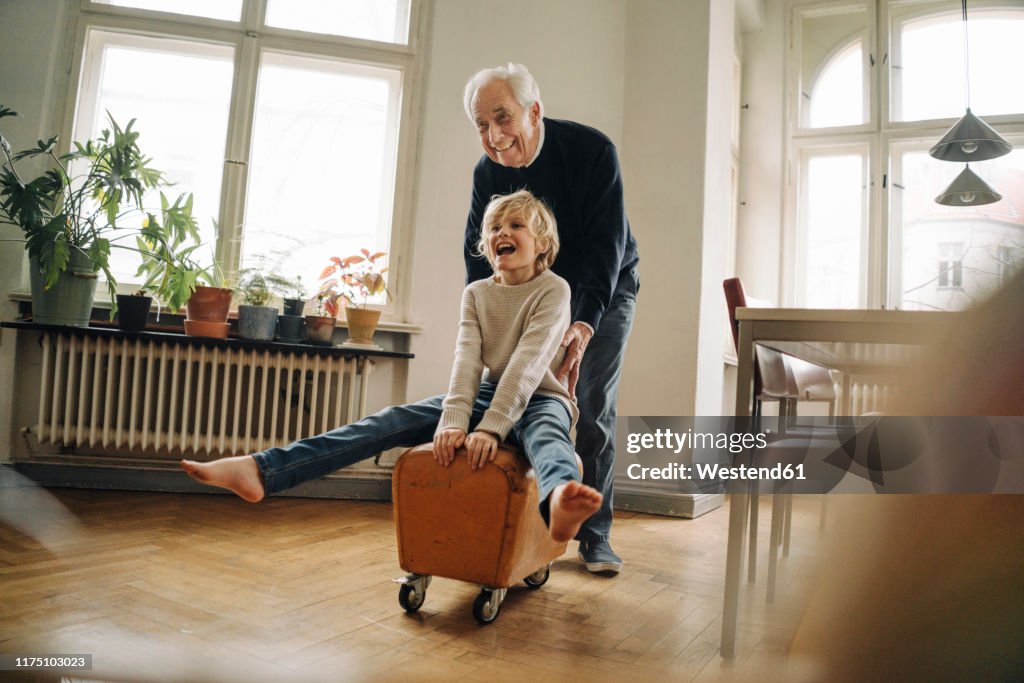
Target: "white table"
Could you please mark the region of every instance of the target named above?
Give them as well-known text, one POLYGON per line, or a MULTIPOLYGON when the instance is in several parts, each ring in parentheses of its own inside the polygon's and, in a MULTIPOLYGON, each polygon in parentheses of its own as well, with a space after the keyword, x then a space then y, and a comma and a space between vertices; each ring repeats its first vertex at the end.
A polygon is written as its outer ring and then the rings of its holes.
MULTIPOLYGON (((739 324, 738 366, 736 400, 736 416, 751 416, 755 344, 765 345, 841 372, 848 378, 852 374, 881 374, 905 367, 914 356, 916 349, 938 338, 959 318, 961 314, 932 311, 764 308, 738 308, 735 315, 739 324)), ((749 493, 739 492, 731 495, 728 546, 721 644, 720 652, 723 657, 732 658, 735 652, 741 567, 749 501, 749 493)))

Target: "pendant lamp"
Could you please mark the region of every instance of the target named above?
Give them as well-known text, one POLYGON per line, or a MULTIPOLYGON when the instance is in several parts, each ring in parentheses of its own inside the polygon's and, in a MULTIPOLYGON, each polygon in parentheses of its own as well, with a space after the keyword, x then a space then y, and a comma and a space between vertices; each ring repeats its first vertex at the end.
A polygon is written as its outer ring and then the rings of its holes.
MULTIPOLYGON (((1012 151, 1012 146, 984 121, 972 113, 970 106, 969 52, 967 22, 967 0, 962 0, 962 12, 964 32, 964 57, 967 104, 965 115, 929 150, 929 154, 938 160, 958 162, 983 161, 1000 157, 1012 151)), ((999 201, 1002 197, 970 169, 969 164, 935 200, 937 203, 949 206, 978 206, 999 201)))
POLYGON ((928 151, 933 158, 945 161, 964 162, 989 160, 1008 154, 1012 149, 1012 145, 1005 140, 991 127, 967 108, 965 115, 928 151))
POLYGON ((941 194, 934 199, 937 203, 948 206, 978 206, 993 203, 1002 199, 1001 195, 993 189, 971 170, 968 164, 965 168, 941 194))

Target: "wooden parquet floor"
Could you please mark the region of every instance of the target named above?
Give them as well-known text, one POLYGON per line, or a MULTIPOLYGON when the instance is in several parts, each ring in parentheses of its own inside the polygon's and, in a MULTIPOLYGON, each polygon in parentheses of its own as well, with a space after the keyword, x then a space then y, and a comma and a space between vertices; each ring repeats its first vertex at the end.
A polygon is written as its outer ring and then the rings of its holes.
MULTIPOLYGON (((693 521, 636 514, 617 514, 614 541, 627 564, 618 578, 593 577, 575 558, 575 545, 554 565, 549 582, 540 589, 511 588, 496 623, 481 628, 471 616, 477 586, 435 578, 420 612, 410 616, 399 607, 394 577, 400 576, 390 503, 277 498, 252 506, 230 496, 91 491, 17 486, 0 491, 0 653, 93 653, 94 670, 64 680, 197 681, 532 681, 672 681, 763 680, 758 674, 783 658, 813 572, 810 549, 817 537, 817 502, 796 500, 792 553, 782 562, 778 604, 766 607, 763 583, 744 586, 738 657, 726 665, 718 655, 728 513, 725 507, 693 521)), ((766 548, 769 497, 765 497, 761 548, 766 548)), ((36 676, 9 680, 60 680, 36 676)))

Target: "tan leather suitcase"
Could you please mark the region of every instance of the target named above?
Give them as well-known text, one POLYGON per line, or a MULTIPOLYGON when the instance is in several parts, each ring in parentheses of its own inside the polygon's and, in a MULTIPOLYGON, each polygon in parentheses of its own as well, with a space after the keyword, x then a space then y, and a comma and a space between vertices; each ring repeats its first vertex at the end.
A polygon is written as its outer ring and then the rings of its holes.
POLYGON ((474 616, 482 623, 490 623, 496 617, 507 588, 521 580, 534 589, 546 582, 551 562, 565 552, 567 544, 552 541, 539 511, 536 477, 524 455, 505 446, 500 448, 494 461, 477 471, 470 470, 465 450, 460 448, 451 466, 443 467, 434 462, 432 444, 424 444, 406 451, 396 463, 392 478, 394 511, 400 566, 411 575, 401 578, 400 602, 407 611, 414 612, 422 605, 431 576, 437 576, 475 583, 483 586, 474 608, 474 616))

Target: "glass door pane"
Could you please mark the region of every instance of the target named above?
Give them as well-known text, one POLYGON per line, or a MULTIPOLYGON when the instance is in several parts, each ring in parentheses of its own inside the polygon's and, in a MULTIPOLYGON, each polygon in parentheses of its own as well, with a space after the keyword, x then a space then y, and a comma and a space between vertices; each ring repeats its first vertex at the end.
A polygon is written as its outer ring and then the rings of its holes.
POLYGON ((338 60, 266 52, 262 57, 258 83, 242 251, 242 266, 272 265, 289 278, 298 275, 310 286, 333 256, 343 257, 365 249, 388 252, 394 200, 398 121, 401 103, 401 72, 395 69, 368 67, 338 60))
POLYGON ((242 0, 93 0, 93 2, 100 4, 165 12, 238 22, 241 18, 242 0))
POLYGON ((869 121, 868 74, 869 14, 865 6, 837 8, 832 7, 797 10, 799 23, 799 119, 801 128, 817 128, 865 124, 869 121))
POLYGON ((853 149, 838 151, 805 150, 801 162, 800 229, 796 274, 798 305, 815 308, 855 308, 865 305, 865 264, 867 152, 853 149))
POLYGON ((1004 198, 989 205, 953 207, 937 204, 934 200, 963 169, 964 165, 934 160, 926 153, 925 144, 896 146, 893 153, 893 172, 896 183, 893 187, 892 220, 899 268, 892 278, 897 305, 902 309, 921 310, 956 310, 963 309, 987 297, 1017 272, 1024 263, 1024 149, 1017 139, 1017 148, 1006 156, 970 167, 1004 198))
MULTIPOLYGON (((87 38, 82 81, 74 128, 74 140, 94 138, 109 125, 106 114, 108 110, 122 127, 134 118, 141 150, 153 159, 153 166, 164 173, 173 186, 163 190, 170 200, 182 193, 194 192, 194 215, 206 245, 195 254, 205 262, 212 262, 215 236, 214 221, 219 215, 222 177, 233 75, 234 47, 93 30, 87 38)), ((111 253, 111 269, 119 282, 134 282, 140 260, 137 252, 117 247, 111 253)), ((158 211, 160 204, 158 192, 146 197, 146 205, 158 211)), ((124 225, 139 224, 143 216, 127 216, 124 225)), ((135 248, 134 235, 120 241, 121 246, 135 248)))
POLYGON ((266 24, 273 27, 401 44, 408 43, 410 0, 268 0, 266 15, 266 24))
MULTIPOLYGON (((893 119, 899 121, 909 121, 961 117, 968 102, 965 79, 964 26, 960 9, 949 11, 949 3, 944 3, 941 10, 936 9, 927 14, 896 18, 894 30, 893 79, 893 119)), ((1024 112, 1024 88, 1011 86, 1017 70, 1010 65, 1024 64, 1024 8, 978 10, 971 5, 968 16, 970 79, 970 99, 972 110, 981 116, 1024 112)))

